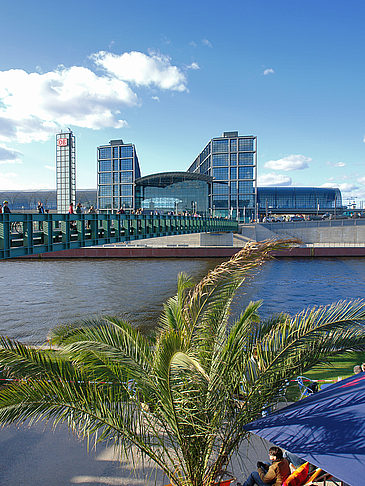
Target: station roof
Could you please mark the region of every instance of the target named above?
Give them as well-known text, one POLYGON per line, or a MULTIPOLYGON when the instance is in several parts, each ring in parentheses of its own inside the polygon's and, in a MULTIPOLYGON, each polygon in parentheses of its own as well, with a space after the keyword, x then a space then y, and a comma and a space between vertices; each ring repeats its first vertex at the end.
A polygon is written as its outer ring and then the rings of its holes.
POLYGON ((142 177, 135 180, 135 184, 141 186, 162 187, 166 187, 172 184, 185 181, 201 181, 209 183, 212 183, 214 179, 210 176, 202 174, 186 172, 163 172, 142 177))

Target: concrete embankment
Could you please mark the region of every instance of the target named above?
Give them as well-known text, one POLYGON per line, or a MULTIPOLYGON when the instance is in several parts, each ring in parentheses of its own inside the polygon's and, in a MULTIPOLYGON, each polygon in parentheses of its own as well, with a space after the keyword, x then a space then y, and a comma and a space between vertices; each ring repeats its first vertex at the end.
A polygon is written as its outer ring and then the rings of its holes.
POLYGON ((169 236, 111 244, 101 246, 72 249, 39 254, 24 258, 48 259, 69 258, 225 258, 230 257, 238 251, 249 241, 258 241, 282 238, 297 238, 303 243, 298 247, 274 253, 275 257, 365 257, 365 221, 346 221, 331 221, 288 223, 256 224, 240 225, 240 234, 224 233, 205 233, 169 236))

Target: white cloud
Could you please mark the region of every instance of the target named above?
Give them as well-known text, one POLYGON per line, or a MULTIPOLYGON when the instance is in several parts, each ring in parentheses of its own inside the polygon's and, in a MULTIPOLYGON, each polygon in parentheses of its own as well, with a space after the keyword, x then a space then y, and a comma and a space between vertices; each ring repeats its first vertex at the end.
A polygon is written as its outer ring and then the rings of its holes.
POLYGON ((162 90, 187 91, 186 77, 178 67, 172 65, 170 59, 165 56, 154 54, 148 55, 138 52, 133 52, 117 55, 106 52, 100 52, 91 56, 96 66, 105 70, 104 74, 97 74, 91 69, 79 66, 60 66, 55 70, 44 73, 33 72, 29 73, 19 68, 0 72, 0 140, 24 143, 35 141, 45 141, 66 125, 91 129, 112 128, 120 128, 127 125, 121 114, 122 108, 140 105, 140 101, 135 90, 136 86, 155 86, 162 90))
POLYGON ((200 68, 201 67, 197 64, 199 63, 193 62, 191 64, 187 66, 187 69, 195 70, 199 70, 200 68))
POLYGON ((197 47, 197 43, 195 41, 191 41, 190 40, 189 45, 193 47, 197 47))
POLYGON ((22 155, 22 153, 16 150, 7 148, 8 147, 2 146, 0 144, 0 164, 13 164, 22 163, 20 159, 22 155))
POLYGON ((365 143, 365 135, 363 138, 363 142, 365 143))
POLYGON ((263 73, 265 76, 270 74, 274 74, 275 73, 274 69, 270 68, 266 68, 268 69, 265 69, 263 73))
POLYGON ((45 165, 44 167, 49 170, 54 172, 56 171, 56 167, 54 166, 49 165, 45 165))
POLYGON ((334 188, 338 188, 342 191, 340 192, 350 192, 355 191, 359 189, 359 186, 355 184, 349 183, 339 183, 331 182, 329 183, 325 183, 320 186, 321 187, 334 188))
POLYGON ((212 48, 213 47, 212 43, 207 39, 206 38, 202 39, 202 44, 208 47, 212 48))
POLYGON ((152 99, 155 101, 159 102, 160 100, 161 99, 157 96, 152 96, 152 99))
POLYGON ((268 174, 263 174, 258 176, 258 185, 261 186, 289 186, 293 183, 291 177, 285 176, 280 174, 270 173, 266 173, 268 174))
POLYGON ((102 51, 92 55, 91 58, 96 65, 104 69, 108 74, 122 81, 131 83, 140 86, 157 86, 157 88, 178 91, 187 91, 186 82, 186 78, 182 71, 175 66, 171 65, 170 58, 156 53, 149 55, 139 52, 134 51, 119 55, 102 51))
POLYGON ((303 155, 297 154, 292 154, 277 160, 270 160, 263 165, 267 168, 275 170, 282 170, 286 171, 295 170, 301 170, 305 169, 309 167, 309 163, 312 159, 303 155))
POLYGON ((345 167, 346 165, 346 163, 342 162, 338 162, 334 163, 329 161, 328 160, 327 165, 334 167, 345 167))
POLYGON ((365 177, 360 177, 359 176, 358 181, 360 184, 364 184, 365 186, 365 177))

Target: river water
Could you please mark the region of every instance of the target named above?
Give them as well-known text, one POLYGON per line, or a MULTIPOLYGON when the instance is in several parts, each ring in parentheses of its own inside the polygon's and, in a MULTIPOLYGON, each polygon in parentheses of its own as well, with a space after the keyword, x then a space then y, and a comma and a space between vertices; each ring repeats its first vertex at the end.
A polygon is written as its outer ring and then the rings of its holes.
MULTIPOLYGON (((0 262, 0 334, 21 340, 28 343, 41 343, 45 341, 49 330, 59 324, 102 315, 117 315, 145 328, 153 328, 156 324, 164 301, 176 293, 176 280, 179 272, 186 272, 197 281, 223 260, 215 259, 111 259, 99 260, 79 259, 81 260, 31 261, 10 260, 0 262)), ((273 260, 265 264, 255 277, 246 283, 238 293, 233 306, 233 314, 237 314, 250 300, 264 299, 260 312, 265 316, 282 311, 295 313, 310 305, 326 304, 342 299, 365 298, 365 259, 354 258, 293 259, 273 260)))

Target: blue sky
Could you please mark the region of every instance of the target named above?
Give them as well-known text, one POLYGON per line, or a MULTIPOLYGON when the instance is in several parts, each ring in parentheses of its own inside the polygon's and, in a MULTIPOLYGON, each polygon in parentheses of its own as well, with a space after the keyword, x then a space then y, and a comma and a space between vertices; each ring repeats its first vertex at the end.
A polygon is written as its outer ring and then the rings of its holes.
POLYGON ((79 0, 71 5, 48 1, 2 0, 1 5, 2 28, 0 32, 0 189, 55 188, 55 133, 61 128, 72 127, 77 139, 77 187, 82 188, 96 187, 96 147, 116 137, 136 144, 143 175, 159 171, 185 170, 209 139, 225 131, 238 130, 242 135, 253 134, 258 136, 258 172, 260 185, 291 185, 340 186, 345 197, 365 201, 364 174, 365 136, 364 84, 365 6, 364 1, 304 0, 232 0, 225 5, 222 1, 106 0, 102 2, 79 0))

